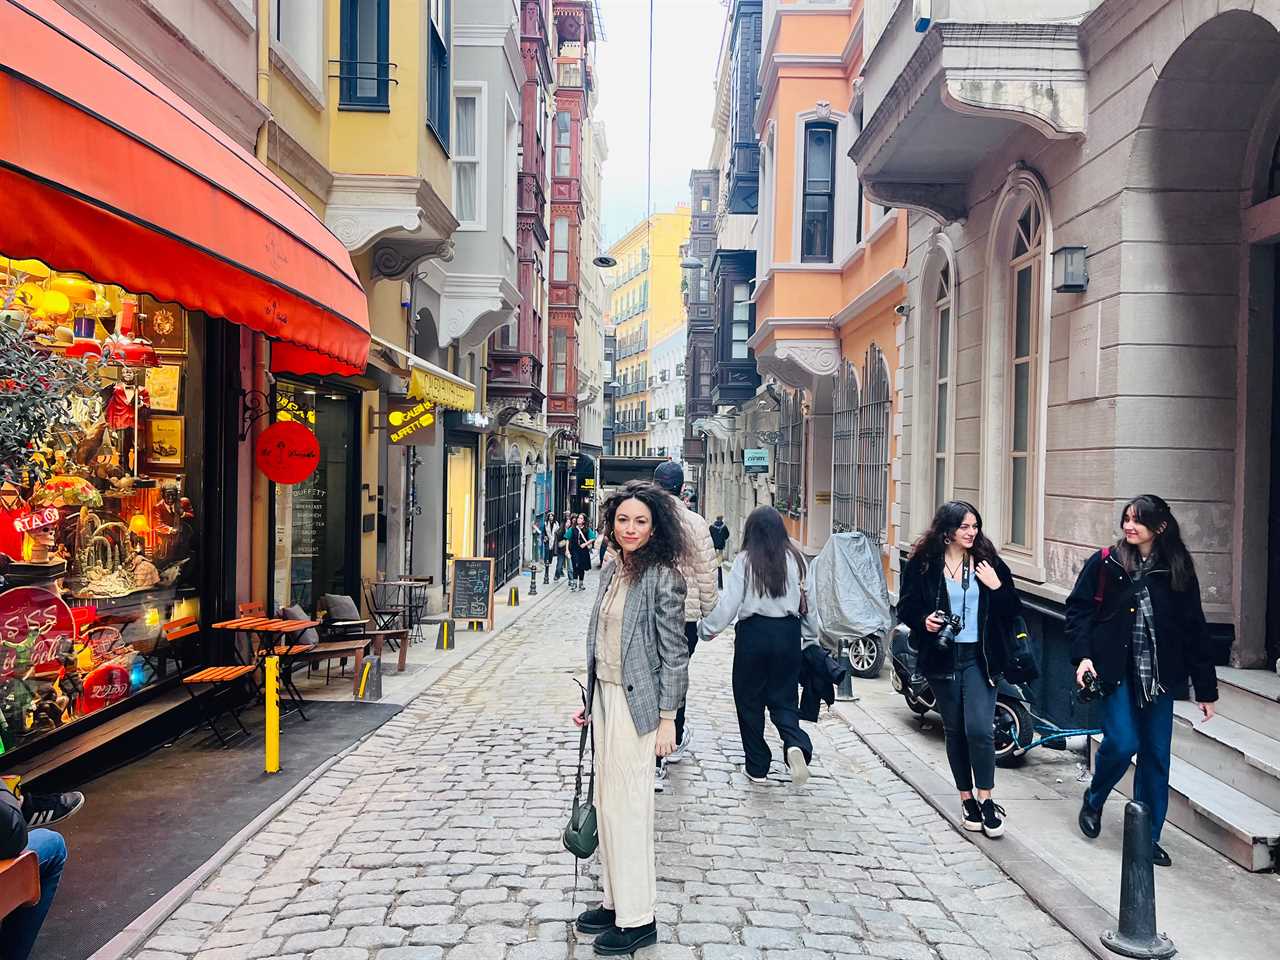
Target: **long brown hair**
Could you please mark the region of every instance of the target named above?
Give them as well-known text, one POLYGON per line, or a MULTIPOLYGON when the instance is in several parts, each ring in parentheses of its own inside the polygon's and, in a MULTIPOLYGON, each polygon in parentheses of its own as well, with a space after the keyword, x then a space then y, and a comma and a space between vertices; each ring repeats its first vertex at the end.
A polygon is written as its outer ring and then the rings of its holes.
POLYGON ((963 500, 952 500, 944 503, 938 508, 929 527, 914 544, 908 559, 922 558, 924 569, 928 569, 932 561, 943 556, 948 542, 952 539, 967 514, 972 514, 979 529, 970 553, 976 563, 985 561, 993 565, 999 560, 995 547, 982 531, 982 517, 975 505, 963 500))
POLYGON ((773 506, 763 505, 752 510, 745 523, 741 549, 746 553, 751 575, 751 586, 758 595, 776 598, 786 596, 788 579, 787 556, 795 560, 802 580, 805 573, 806 565, 804 556, 792 543, 780 514, 773 506))
POLYGON ((686 539, 682 522, 677 511, 682 509, 671 495, 652 482, 635 480, 626 483, 605 503, 603 524, 605 536, 615 551, 629 581, 638 581, 650 567, 660 565, 676 568, 679 560, 685 553, 686 539), (652 532, 649 540, 644 546, 630 554, 625 554, 615 536, 614 522, 618 509, 623 502, 630 499, 638 500, 649 509, 652 520, 652 532))

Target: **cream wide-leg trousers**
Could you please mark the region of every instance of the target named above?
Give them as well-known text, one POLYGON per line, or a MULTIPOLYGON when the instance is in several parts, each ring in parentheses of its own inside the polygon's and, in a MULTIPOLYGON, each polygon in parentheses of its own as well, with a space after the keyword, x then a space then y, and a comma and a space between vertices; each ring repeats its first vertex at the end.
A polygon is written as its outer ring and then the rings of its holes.
POLYGON ((595 727, 595 804, 597 809, 603 906, 616 911, 615 925, 622 928, 640 927, 653 921, 656 897, 654 834, 654 789, 656 730, 642 736, 637 733, 622 686, 597 679, 592 714, 595 727))

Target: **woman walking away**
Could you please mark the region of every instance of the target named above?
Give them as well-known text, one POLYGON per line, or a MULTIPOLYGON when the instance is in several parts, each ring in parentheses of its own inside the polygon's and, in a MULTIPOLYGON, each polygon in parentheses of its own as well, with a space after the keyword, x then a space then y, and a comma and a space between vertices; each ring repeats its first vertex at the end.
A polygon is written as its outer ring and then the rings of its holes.
POLYGON ((547 511, 540 525, 541 533, 541 543, 544 565, 544 584, 548 583, 551 569, 555 554, 555 544, 559 531, 559 526, 552 511, 547 511))
POLYGON ((994 786, 995 758, 993 734, 997 681, 1003 676, 1012 621, 1021 613, 1021 603, 1009 571, 982 530, 981 516, 972 503, 952 500, 940 506, 928 531, 915 543, 903 574, 898 616, 911 630, 913 644, 919 652, 919 670, 929 681, 943 719, 947 757, 962 804, 964 829, 994 838, 1003 835, 1005 810, 990 797, 994 786))
POLYGON ((584 580, 585 574, 591 567, 591 549, 595 534, 588 526, 585 514, 579 514, 576 518, 571 541, 571 562, 572 560, 570 586, 580 591, 584 589, 584 580))
POLYGON ((578 915, 575 928, 583 934, 597 934, 594 953, 605 956, 627 955, 656 942, 656 870, 654 844, 654 757, 665 757, 675 748, 675 716, 687 689, 688 648, 683 634, 685 585, 675 566, 685 546, 676 502, 650 482, 630 481, 606 502, 604 529, 619 559, 609 561, 601 571, 599 589, 587 635, 588 705, 574 717, 576 724, 592 723, 596 780, 595 792, 603 898, 601 906, 578 915))
POLYGON ((1092 782, 1085 793, 1077 822, 1086 837, 1095 838, 1100 834, 1102 806, 1137 754, 1133 799, 1149 805, 1155 865, 1171 866, 1171 859, 1159 842, 1167 810, 1174 698, 1185 698, 1188 678, 1194 683, 1195 697, 1205 721, 1213 717, 1218 696, 1216 672, 1194 564, 1167 502, 1149 493, 1128 502, 1121 512, 1122 538, 1115 545, 1095 553, 1086 561, 1066 605, 1066 630, 1079 687, 1101 687, 1103 744, 1098 750, 1092 782))
POLYGON ((737 618, 732 683, 748 778, 756 783, 766 783, 772 756, 764 737, 765 706, 783 744, 785 760, 796 786, 807 782, 812 754, 811 740, 799 725, 798 696, 803 621, 806 635, 816 638, 816 627, 808 610, 803 584, 806 561, 789 537, 780 514, 770 505, 755 508, 746 520, 741 549, 725 582, 724 590, 715 609, 699 623, 701 639, 710 640, 737 618))

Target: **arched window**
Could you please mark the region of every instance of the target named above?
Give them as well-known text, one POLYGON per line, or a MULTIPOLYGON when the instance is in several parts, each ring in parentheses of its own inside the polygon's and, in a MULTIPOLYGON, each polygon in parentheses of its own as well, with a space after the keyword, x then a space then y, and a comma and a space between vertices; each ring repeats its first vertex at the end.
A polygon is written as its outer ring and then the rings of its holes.
POLYGON ((833 399, 833 496, 832 532, 848 532, 855 529, 856 463, 858 411, 858 386, 856 373, 852 365, 847 360, 840 362, 833 399))
POLYGON ((937 287, 934 293, 934 317, 935 321, 934 356, 935 394, 933 426, 934 437, 933 502, 939 504, 949 499, 949 461, 951 456, 950 415, 954 402, 952 353, 954 313, 952 291, 953 279, 949 263, 944 262, 940 271, 937 287))
POLYGON ((863 389, 857 416, 856 522, 856 528, 881 545, 887 536, 887 503, 890 457, 890 431, 891 399, 888 370, 881 349, 873 342, 867 351, 862 376, 863 389))
POLYGON ((777 451, 776 490, 776 508, 782 513, 797 517, 802 516, 804 504, 803 477, 804 470, 803 451, 804 423, 803 391, 783 391, 780 412, 780 436, 777 451))
POLYGON ((1009 265, 1009 316, 1007 374, 1006 452, 1003 478, 1006 542, 1029 550, 1033 542, 1033 493, 1037 451, 1040 344, 1043 320, 1044 214, 1037 197, 1026 198, 1017 216, 1009 265))

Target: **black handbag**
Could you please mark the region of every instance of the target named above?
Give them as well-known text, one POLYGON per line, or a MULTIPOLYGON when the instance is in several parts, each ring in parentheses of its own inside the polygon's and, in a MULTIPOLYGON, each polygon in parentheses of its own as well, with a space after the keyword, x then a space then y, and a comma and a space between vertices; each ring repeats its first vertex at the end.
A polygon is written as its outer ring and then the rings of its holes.
POLYGON ((597 814, 594 805, 594 741, 591 724, 587 722, 581 730, 578 764, 575 780, 575 789, 572 808, 569 819, 562 836, 564 848, 578 859, 585 859, 594 854, 598 846, 597 814), (592 757, 588 791, 585 797, 582 796, 582 770, 588 735, 592 735, 592 757))
POLYGON ((1023 617, 1017 616, 1011 621, 1008 633, 1006 656, 1005 678, 1013 683, 1025 683, 1033 681, 1040 676, 1026 623, 1023 617))

